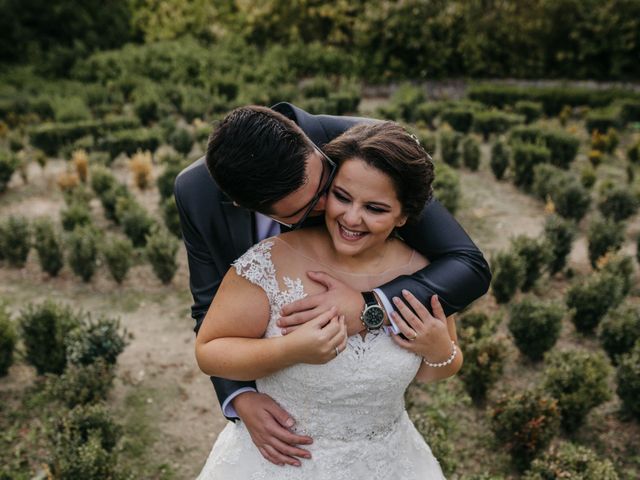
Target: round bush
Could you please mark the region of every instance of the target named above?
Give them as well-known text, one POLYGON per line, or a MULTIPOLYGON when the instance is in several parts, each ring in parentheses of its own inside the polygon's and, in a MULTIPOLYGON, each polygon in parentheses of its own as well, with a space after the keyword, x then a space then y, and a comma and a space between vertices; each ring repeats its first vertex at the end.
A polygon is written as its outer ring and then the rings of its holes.
POLYGON ((10 366, 12 365, 14 352, 17 340, 17 335, 6 305, 0 303, 0 377, 7 375, 10 366))
POLYGON ((164 170, 156 179, 156 184, 162 199, 166 199, 172 196, 176 177, 186 165, 181 160, 170 161, 166 162, 164 170))
POLYGON ((11 216, 0 223, 0 256, 8 261, 11 266, 18 268, 24 267, 31 247, 31 230, 28 220, 24 217, 11 216))
POLYGON ((550 254, 548 266, 550 273, 554 274, 563 270, 566 264, 566 260, 572 248, 572 244, 576 234, 576 228, 575 224, 556 215, 552 215, 546 219, 544 229, 544 237, 549 246, 550 254))
POLYGON ((148 214, 147 210, 132 197, 122 197, 117 201, 116 214, 118 219, 123 228, 124 232, 131 241, 135 247, 143 247, 146 242, 146 236, 150 233, 152 228, 156 223, 154 219, 148 214))
POLYGON ((89 365, 101 359, 111 366, 116 363, 117 358, 124 349, 126 345, 126 331, 119 333, 120 323, 118 319, 101 317, 94 321, 90 319, 82 324, 69 335, 66 340, 67 358, 71 364, 80 365, 89 365))
POLYGON ((71 267, 75 274, 81 277, 84 282, 89 282, 93 276, 97 267, 98 245, 98 233, 90 226, 77 227, 69 236, 68 241, 68 259, 71 267))
POLYGON ((38 254, 40 264, 43 271, 47 272, 51 276, 55 278, 63 266, 64 262, 63 245, 63 240, 60 234, 56 230, 51 220, 43 218, 34 223, 34 246, 38 254))
POLYGON ((71 331, 80 325, 80 318, 68 308, 48 300, 39 306, 30 305, 20 314, 19 321, 21 336, 25 346, 27 361, 36 368, 38 374, 51 373, 59 374, 63 372, 67 361, 66 355, 65 340, 71 331))
POLYGON ((77 227, 88 225, 90 225, 92 221, 90 209, 88 204, 78 201, 73 201, 66 209, 61 212, 61 221, 64 231, 72 231, 77 227))
POLYGON ((106 400, 115 378, 115 371, 104 360, 99 360, 92 364, 86 365, 69 365, 61 375, 49 375, 43 390, 44 395, 51 402, 59 402, 68 408, 73 408, 79 405, 87 405, 106 400))
POLYGON ((552 199, 557 213, 563 217, 578 222, 582 219, 588 210, 591 202, 591 198, 589 192, 577 179, 572 178, 569 180, 560 182, 558 187, 552 195, 552 199))
POLYGON ((521 354, 534 361, 540 361, 544 354, 554 346, 559 337, 562 325, 562 319, 564 315, 564 310, 560 305, 537 300, 533 297, 529 297, 511 306, 508 327, 521 354))
POLYGON ((539 164, 544 163, 549 163, 551 153, 546 147, 534 144, 520 143, 515 143, 512 148, 514 181, 516 185, 527 190, 532 186, 534 167, 539 164))
POLYGON ((498 338, 492 337, 482 337, 470 342, 465 342, 463 347, 465 358, 464 364, 458 375, 464 383, 465 389, 474 402, 479 403, 483 401, 486 397, 487 392, 499 379, 502 373, 507 353, 507 347, 504 341, 498 338))
POLYGON ((609 274, 617 278, 620 282, 622 286, 621 294, 623 298, 630 293, 633 282, 634 270, 633 261, 630 256, 619 254, 610 254, 601 258, 601 260, 598 264, 599 271, 605 274, 609 274))
POLYGON ((435 155, 437 148, 437 138, 435 134, 424 130, 420 130, 417 134, 420 143, 426 152, 432 157, 435 155))
POLYGON ((458 133, 453 131, 443 130, 440 135, 440 147, 441 157, 444 162, 449 165, 456 168, 460 166, 460 155, 459 146, 462 136, 458 133))
POLYGON ((500 111, 482 111, 474 113, 473 124, 473 129, 474 131, 482 134, 485 142, 488 141, 491 134, 498 134, 506 132, 513 126, 524 122, 524 117, 500 111))
POLYGON ((556 196, 557 191, 561 189, 565 182, 566 173, 554 165, 543 163, 535 166, 533 170, 533 180, 531 189, 532 193, 540 199, 545 201, 556 196))
POLYGON ((102 255, 111 275, 118 284, 122 283, 133 263, 134 248, 132 242, 127 238, 121 238, 116 236, 112 236, 107 238, 102 247, 102 255))
POLYGON ((542 104, 538 102, 526 101, 517 101, 514 106, 515 112, 525 117, 525 124, 529 124, 541 117, 543 113, 542 104))
POLYGON ((522 260, 525 266, 525 276, 521 286, 522 291, 529 291, 542 274, 543 270, 549 262, 550 256, 551 255, 548 244, 542 239, 538 239, 530 238, 524 235, 521 235, 511 240, 511 245, 513 250, 522 260))
POLYGON ((581 169, 580 174, 580 183, 587 189, 591 189, 595 184, 597 179, 597 175, 595 170, 591 165, 587 165, 581 169))
POLYGON ((509 164, 509 154, 505 142, 497 141, 492 147, 491 152, 490 167, 496 179, 501 180, 504 176, 506 170, 509 164))
POLYGON ((635 214, 640 206, 640 201, 637 194, 635 194, 626 187, 620 186, 612 186, 603 192, 598 207, 603 216, 616 222, 619 222, 627 219, 635 214))
POLYGON ((628 353, 620 357, 620 361, 616 373, 617 387, 616 391, 623 403, 623 407, 638 420, 640 420, 640 402, 637 401, 640 396, 640 341, 637 340, 632 350, 628 353))
POLYGON ((109 169, 101 165, 97 165, 91 169, 90 174, 90 181, 91 187, 98 197, 100 197, 117 183, 115 178, 109 169))
POLYGON ((474 117, 474 112, 470 109, 462 107, 454 107, 450 108, 447 108, 442 111, 440 117, 442 122, 447 122, 455 131, 463 133, 468 133, 473 123, 474 117))
POLYGON ((434 195, 450 213, 455 214, 460 204, 461 190, 459 176, 455 170, 444 163, 436 163, 436 173, 433 185, 434 195))
POLYGON ((587 235, 588 243, 588 251, 591 264, 595 267, 598 260, 606 254, 610 252, 615 252, 620 249, 624 241, 625 228, 623 224, 610 219, 594 219, 589 226, 587 235))
POLYGON ((190 153, 194 140, 193 136, 186 128, 178 128, 168 137, 169 144, 173 146, 177 152, 186 155, 190 153))
POLYGON ((176 259, 176 255, 179 245, 177 239, 164 229, 156 228, 147 238, 146 250, 146 255, 156 275, 164 285, 170 283, 178 267, 176 259))
POLYGON ((493 294, 498 303, 508 303, 525 280, 526 267, 522 259, 517 253, 510 251, 499 252, 494 255, 491 260, 491 268, 493 276, 491 285, 493 294))
POLYGON ((640 309, 636 306, 631 304, 627 304, 610 311, 602 322, 599 335, 600 341, 603 348, 608 354, 614 365, 618 364, 618 359, 632 349, 636 341, 640 340, 640 309))
POLYGON ((614 307, 620 303, 624 297, 623 293, 624 285, 623 280, 605 272, 598 272, 577 281, 567 290, 566 301, 567 307, 572 310, 571 319, 575 326, 577 331, 584 334, 591 334, 609 309, 614 307))
POLYGON ((178 208, 174 197, 172 196, 166 199, 162 204, 162 212, 164 223, 167 228, 172 234, 178 238, 182 238, 182 233, 179 214, 178 208))
POLYGON ((554 447, 542 457, 533 461, 531 467, 522 478, 526 480, 547 480, 552 479, 575 480, 587 480, 591 479, 606 480, 618 480, 618 476, 612 462, 607 459, 601 459, 590 449, 563 441, 559 446, 554 447))
POLYGON ((579 428, 590 411, 610 398, 608 379, 611 373, 611 368, 605 356, 601 352, 594 353, 578 350, 566 350, 564 351, 552 351, 545 358, 546 367, 544 373, 543 385, 546 392, 558 401, 558 407, 561 413, 561 423, 566 432, 573 432, 579 428))
POLYGON ((125 184, 116 183, 99 196, 106 218, 119 224, 119 219, 117 215, 116 209, 119 198, 125 198, 130 199, 132 196, 125 184))
POLYGON ((464 139, 462 146, 463 152, 463 162, 466 167, 473 171, 477 171, 479 167, 480 163, 480 147, 478 143, 473 137, 469 136, 464 139))
POLYGON ((502 397, 490 411, 491 428, 497 441, 502 444, 511 456, 512 461, 518 470, 523 471, 527 469, 535 456, 546 448, 559 429, 560 415, 556 400, 550 398, 539 392, 534 392, 513 393, 502 397))

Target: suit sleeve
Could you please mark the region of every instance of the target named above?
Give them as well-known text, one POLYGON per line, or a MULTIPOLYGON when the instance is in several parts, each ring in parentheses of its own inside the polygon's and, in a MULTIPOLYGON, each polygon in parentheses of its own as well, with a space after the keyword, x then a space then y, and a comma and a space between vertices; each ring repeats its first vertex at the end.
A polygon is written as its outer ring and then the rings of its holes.
POLYGON ((401 297, 402 288, 409 290, 426 306, 430 309, 430 299, 432 295, 437 294, 447 315, 460 311, 487 292, 491 281, 491 274, 489 266, 483 255, 464 230, 453 217, 436 199, 432 199, 425 207, 418 223, 400 228, 400 234, 407 243, 429 259, 431 264, 410 276, 401 276, 379 288, 390 299, 395 296, 401 297))
MULTIPOLYGON (((180 219, 184 243, 187 251, 190 279, 190 288, 194 301, 192 308, 192 317, 196 322, 194 329, 197 335, 203 320, 226 272, 221 272, 212 258, 207 247, 198 231, 193 224, 185 208, 185 199, 183 194, 181 177, 175 181, 174 192, 180 219)), ((219 402, 222 407, 228 397, 240 389, 256 388, 255 382, 234 381, 217 377, 210 377, 219 402)))

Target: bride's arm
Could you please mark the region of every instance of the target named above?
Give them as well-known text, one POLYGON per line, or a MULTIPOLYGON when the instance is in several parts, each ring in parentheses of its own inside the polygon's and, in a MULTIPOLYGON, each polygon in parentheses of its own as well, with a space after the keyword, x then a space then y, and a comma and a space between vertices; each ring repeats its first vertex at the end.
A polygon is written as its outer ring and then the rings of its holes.
MULTIPOLYGON (((453 315, 447 317, 447 328, 451 340, 456 346, 456 355, 451 364, 443 367, 431 367, 424 363, 423 361, 420 368, 417 373, 415 379, 419 381, 427 383, 436 381, 442 379, 448 378, 456 374, 462 366, 463 362, 463 354, 458 343, 455 319, 453 315)), ((434 362, 430 358, 429 361, 434 362)))

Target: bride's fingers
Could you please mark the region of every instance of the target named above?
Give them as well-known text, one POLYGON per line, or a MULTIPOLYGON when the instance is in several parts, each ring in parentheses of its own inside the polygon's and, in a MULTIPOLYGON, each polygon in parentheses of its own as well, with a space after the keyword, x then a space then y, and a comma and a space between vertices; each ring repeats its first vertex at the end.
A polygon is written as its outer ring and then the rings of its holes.
POLYGON ((397 297, 393 297, 393 301, 397 309, 402 316, 402 317, 406 322, 413 330, 417 332, 421 330, 424 324, 411 310, 401 299, 397 297))
POLYGON ((405 289, 402 292, 403 296, 416 313, 419 318, 423 323, 433 318, 431 314, 427 308, 409 291, 405 289))
POLYGON ((415 347, 414 342, 409 341, 402 338, 398 335, 392 335, 392 338, 395 343, 399 346, 405 349, 415 353, 415 347))
POLYGON ((446 315, 440 302, 439 299, 438 295, 433 295, 431 298, 431 303, 432 309, 434 313, 434 316, 440 320, 446 323, 447 319, 446 315))
POLYGON ((417 335, 416 331, 410 327, 404 319, 398 313, 394 311, 391 315, 395 324, 403 335, 408 339, 414 339, 417 335))

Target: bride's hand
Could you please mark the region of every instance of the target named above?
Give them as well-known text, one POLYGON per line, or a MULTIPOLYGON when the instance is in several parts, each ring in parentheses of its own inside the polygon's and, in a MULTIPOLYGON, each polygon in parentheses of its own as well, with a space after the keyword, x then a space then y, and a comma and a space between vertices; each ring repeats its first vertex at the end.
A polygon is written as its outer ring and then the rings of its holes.
POLYGON ((407 290, 403 290, 403 296, 412 308, 414 312, 399 298, 394 296, 393 301, 400 314, 393 312, 392 317, 394 322, 407 340, 403 339, 397 335, 393 335, 393 339, 398 345, 423 357, 431 363, 437 363, 446 360, 450 355, 452 350, 451 339, 447 326, 447 318, 439 301, 437 295, 431 296, 431 304, 434 315, 407 290))
POLYGON ((338 316, 336 307, 332 307, 327 311, 298 327, 295 331, 290 333, 285 337, 289 343, 289 347, 293 356, 295 363, 323 364, 335 358, 338 352, 342 352, 346 347, 348 337, 346 323, 343 315, 338 316))

